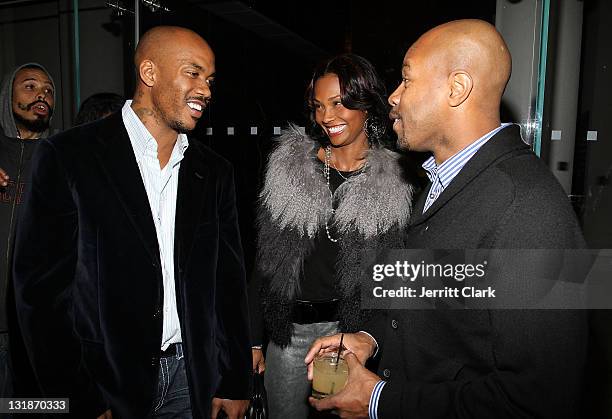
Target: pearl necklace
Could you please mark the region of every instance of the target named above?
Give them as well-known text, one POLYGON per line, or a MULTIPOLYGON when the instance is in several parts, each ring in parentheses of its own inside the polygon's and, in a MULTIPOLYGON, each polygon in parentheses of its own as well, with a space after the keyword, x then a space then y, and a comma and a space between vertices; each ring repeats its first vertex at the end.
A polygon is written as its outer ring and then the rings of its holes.
MULTIPOLYGON (((334 194, 331 190, 330 183, 330 166, 333 167, 338 174, 344 181, 348 181, 348 177, 344 176, 331 161, 332 149, 330 145, 327 145, 324 150, 325 157, 324 162, 324 175, 326 179, 327 188, 330 194, 331 206, 331 216, 335 215, 335 210, 333 207, 333 202, 334 194)), ((332 237, 330 233, 327 218, 326 219, 325 224, 326 234, 329 240, 334 243, 338 242, 338 239, 332 237)), ((366 165, 362 165, 361 167, 352 173, 361 172, 366 165)))
MULTIPOLYGON (((326 179, 327 188, 330 194, 331 208, 331 212, 332 218, 335 213, 335 209, 333 207, 333 198, 334 194, 331 190, 330 183, 330 173, 331 151, 331 146, 328 145, 325 149, 324 171, 324 175, 326 179)), ((328 220, 326 216, 325 225, 326 235, 331 242, 336 243, 338 242, 338 239, 332 237, 329 230, 328 220)), ((345 180, 347 179, 341 175, 345 180)))

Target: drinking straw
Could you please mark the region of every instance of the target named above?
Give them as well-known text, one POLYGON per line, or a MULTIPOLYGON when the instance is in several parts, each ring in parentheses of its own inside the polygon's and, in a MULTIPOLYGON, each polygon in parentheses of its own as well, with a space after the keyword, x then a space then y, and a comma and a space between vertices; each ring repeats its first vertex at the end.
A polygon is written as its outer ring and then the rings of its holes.
POLYGON ((339 364, 340 351, 341 353, 342 348, 344 333, 342 333, 341 336, 340 345, 339 343, 338 351, 336 357, 336 361, 335 370, 336 372, 339 364))

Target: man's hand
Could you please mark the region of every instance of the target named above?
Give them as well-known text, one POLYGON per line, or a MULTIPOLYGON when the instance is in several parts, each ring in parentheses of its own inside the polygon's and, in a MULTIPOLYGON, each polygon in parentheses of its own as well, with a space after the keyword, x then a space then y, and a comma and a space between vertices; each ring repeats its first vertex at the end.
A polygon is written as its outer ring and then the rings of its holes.
POLYGON ((253 370, 254 371, 260 374, 264 372, 265 370, 265 361, 262 349, 258 349, 252 348, 252 352, 253 370))
POLYGON ((96 418, 98 419, 112 419, 112 413, 110 409, 108 410, 107 410, 101 415, 96 418))
MULTIPOLYGON (((370 336, 364 333, 344 333, 343 344, 344 348, 354 354, 362 365, 373 355, 376 349, 376 343, 370 336)), ((308 365, 308 379, 312 381, 312 362, 317 354, 337 350, 342 334, 322 337, 314 341, 309 350, 304 362, 308 365)))
POLYGON ((6 187, 8 184, 9 179, 10 179, 7 173, 1 168, 0 169, 0 186, 6 187))
POLYGON ((369 418, 368 411, 370 398, 376 384, 380 379, 377 375, 371 372, 364 367, 353 353, 346 353, 345 356, 349 369, 347 383, 344 389, 335 395, 319 400, 309 396, 309 401, 312 406, 319 411, 333 409, 342 418, 369 418))
POLYGON ((211 419, 216 419, 219 412, 222 410, 226 413, 228 419, 243 419, 250 402, 249 400, 235 400, 216 398, 212 398, 212 406, 211 419))

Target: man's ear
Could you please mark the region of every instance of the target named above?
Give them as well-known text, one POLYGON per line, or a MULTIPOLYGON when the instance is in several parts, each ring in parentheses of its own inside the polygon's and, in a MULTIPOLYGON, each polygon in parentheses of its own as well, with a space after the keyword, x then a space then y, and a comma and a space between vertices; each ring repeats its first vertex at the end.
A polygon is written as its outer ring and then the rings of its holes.
POLYGON ((458 71, 454 71, 450 74, 448 79, 449 87, 449 93, 448 102, 451 107, 456 107, 462 104, 469 96, 473 87, 473 81, 471 75, 465 71, 459 70, 458 71))
POLYGON ((156 67, 154 63, 150 60, 144 60, 140 63, 139 70, 139 76, 141 80, 146 86, 151 87, 155 84, 156 78, 156 67))

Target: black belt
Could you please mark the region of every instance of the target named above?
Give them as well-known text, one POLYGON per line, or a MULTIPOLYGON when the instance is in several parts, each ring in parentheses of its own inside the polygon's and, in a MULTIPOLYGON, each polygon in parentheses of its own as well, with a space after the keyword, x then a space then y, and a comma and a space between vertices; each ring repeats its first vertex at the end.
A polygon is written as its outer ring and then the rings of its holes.
POLYGON ((182 344, 180 343, 172 343, 174 344, 170 344, 166 350, 162 350, 161 353, 160 358, 165 358, 169 357, 176 356, 177 352, 177 347, 182 344))
POLYGON ((335 299, 336 300, 323 301, 319 302, 315 301, 309 301, 297 300, 293 311, 292 322, 299 324, 306 324, 326 322, 332 322, 338 320, 337 312, 339 300, 335 299))

